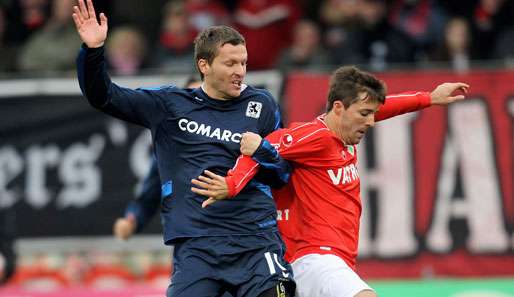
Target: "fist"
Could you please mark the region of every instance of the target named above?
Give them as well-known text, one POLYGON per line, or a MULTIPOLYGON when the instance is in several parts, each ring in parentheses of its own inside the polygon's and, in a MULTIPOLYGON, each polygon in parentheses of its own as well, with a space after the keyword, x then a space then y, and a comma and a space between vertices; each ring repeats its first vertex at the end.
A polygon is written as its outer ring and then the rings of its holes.
POLYGON ((128 217, 124 218, 118 218, 115 223, 113 229, 113 230, 115 237, 120 238, 118 239, 126 240, 132 236, 135 231, 136 227, 136 224, 135 219, 133 215, 129 215, 128 217))
POLYGON ((251 132, 246 132, 242 134, 242 137, 240 145, 240 150, 243 155, 252 156, 260 145, 262 138, 261 136, 255 133, 251 132))

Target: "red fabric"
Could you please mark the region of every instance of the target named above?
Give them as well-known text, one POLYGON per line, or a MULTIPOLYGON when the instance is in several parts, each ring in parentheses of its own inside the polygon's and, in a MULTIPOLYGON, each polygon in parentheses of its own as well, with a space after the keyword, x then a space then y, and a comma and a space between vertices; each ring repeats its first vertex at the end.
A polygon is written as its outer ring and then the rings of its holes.
POLYGON ((252 28, 240 23, 236 22, 236 27, 241 34, 245 37, 249 57, 248 66, 248 70, 261 69, 265 69, 273 67, 279 55, 283 49, 290 45, 292 37, 292 30, 299 18, 299 12, 294 1, 288 0, 242 0, 236 9, 236 13, 240 12, 244 12, 254 16, 258 16, 266 11, 278 6, 282 6, 288 8, 289 14, 286 18, 269 24, 259 28, 252 28))
MULTIPOLYGON (((283 158, 290 161, 294 168, 288 185, 282 189, 273 193, 280 215, 278 222, 282 236, 287 246, 286 260, 291 262, 304 255, 312 253, 334 254, 342 258, 350 267, 354 268, 357 254, 361 210, 360 191, 360 180, 357 170, 357 146, 347 146, 329 130, 321 116, 311 122, 305 123, 295 123, 288 128, 275 131, 266 138, 278 151, 283 158)), ((388 96, 385 103, 374 117, 379 121, 401 114, 421 109, 430 105, 430 96, 424 92, 388 96)), ((258 165, 251 157, 241 156, 234 167, 228 174, 227 180, 230 194, 237 194, 257 172, 258 165)))
POLYGON ((217 18, 224 18, 228 17, 229 13, 225 7, 221 2, 217 1, 198 2, 190 1, 186 1, 185 8, 189 15, 193 16, 197 14, 207 14, 217 18))
POLYGON ((195 30, 191 30, 183 35, 174 34, 170 32, 163 32, 160 37, 160 44, 166 48, 173 50, 177 53, 182 53, 186 52, 191 48, 197 33, 195 30))

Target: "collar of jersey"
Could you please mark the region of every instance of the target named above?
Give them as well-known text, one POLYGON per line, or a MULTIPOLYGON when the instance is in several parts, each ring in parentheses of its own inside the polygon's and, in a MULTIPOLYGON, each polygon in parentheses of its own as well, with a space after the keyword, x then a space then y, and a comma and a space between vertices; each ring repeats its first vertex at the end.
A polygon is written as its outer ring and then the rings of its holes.
POLYGON ((233 106, 236 103, 245 99, 245 92, 248 88, 249 87, 245 84, 242 85, 242 90, 239 97, 229 100, 224 100, 216 99, 211 97, 204 91, 203 86, 203 85, 200 87, 194 90, 195 95, 204 100, 205 104, 216 107, 221 108, 225 108, 233 106))

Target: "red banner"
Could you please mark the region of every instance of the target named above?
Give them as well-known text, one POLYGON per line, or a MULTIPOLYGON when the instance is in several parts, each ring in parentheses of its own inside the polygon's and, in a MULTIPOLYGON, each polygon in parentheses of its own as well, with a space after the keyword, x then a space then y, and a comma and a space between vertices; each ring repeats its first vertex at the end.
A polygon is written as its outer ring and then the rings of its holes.
MULTIPOLYGON (((407 91, 430 91, 442 82, 459 81, 468 83, 471 87, 467 100, 445 108, 432 107, 415 114, 402 116, 379 123, 360 145, 359 154, 364 209, 361 226, 359 272, 365 277, 414 277, 435 275, 456 276, 497 275, 514 275, 514 240, 513 151, 514 73, 503 71, 458 74, 447 72, 397 72, 377 75, 387 83, 389 94, 407 91)), ((329 75, 297 74, 289 75, 286 89, 285 104, 289 121, 308 121, 324 111, 329 81, 329 75)))

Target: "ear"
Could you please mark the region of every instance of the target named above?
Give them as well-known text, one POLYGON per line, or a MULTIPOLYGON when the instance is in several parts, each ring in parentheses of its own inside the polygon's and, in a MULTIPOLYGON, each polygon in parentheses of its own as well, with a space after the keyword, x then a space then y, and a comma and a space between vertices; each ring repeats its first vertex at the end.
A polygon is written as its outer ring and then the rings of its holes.
POLYGON ((334 101, 332 109, 336 115, 340 115, 345 109, 344 105, 341 100, 338 100, 334 101))
POLYGON ((201 73, 205 76, 208 73, 210 66, 207 60, 205 59, 199 59, 197 63, 198 68, 201 73))

